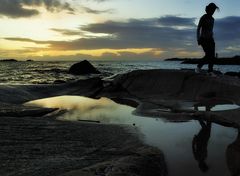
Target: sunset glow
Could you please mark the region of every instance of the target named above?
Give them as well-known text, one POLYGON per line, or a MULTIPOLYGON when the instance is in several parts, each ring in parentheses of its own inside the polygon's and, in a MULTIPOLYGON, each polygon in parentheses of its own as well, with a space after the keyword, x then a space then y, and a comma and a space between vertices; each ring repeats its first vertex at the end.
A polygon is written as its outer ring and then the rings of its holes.
MULTIPOLYGON (((180 2, 176 0, 166 1, 162 0, 118 1, 105 1, 85 0, 81 1, 65 0, 51 0, 56 3, 47 4, 43 1, 31 1, 27 4, 21 0, 12 1, 10 0, 4 0, 0 9, 0 31, 1 35, 0 42, 0 58, 15 58, 22 59, 29 58, 39 60, 75 59, 83 57, 93 59, 126 59, 130 58, 139 59, 155 58, 160 59, 172 57, 198 57, 202 55, 200 48, 197 46, 195 32, 199 17, 204 14, 205 5, 209 2, 180 2), (16 8, 15 11, 8 10, 10 6, 16 8)), ((231 2, 222 0, 215 2, 220 6, 221 12, 215 14, 215 36, 217 45, 218 53, 223 56, 230 56, 239 54, 239 48, 236 44, 240 41, 239 32, 240 17, 238 15, 238 9, 240 2, 231 0, 231 2)))

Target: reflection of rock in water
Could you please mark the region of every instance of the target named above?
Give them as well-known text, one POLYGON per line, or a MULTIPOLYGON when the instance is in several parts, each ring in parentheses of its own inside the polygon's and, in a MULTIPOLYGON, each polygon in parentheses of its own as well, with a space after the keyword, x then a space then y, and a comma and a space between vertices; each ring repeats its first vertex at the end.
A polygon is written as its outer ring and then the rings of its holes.
POLYGON ((227 147, 226 154, 226 158, 227 164, 232 176, 239 176, 240 174, 240 129, 238 129, 238 135, 236 140, 231 144, 227 147))
POLYGON ((209 169, 208 166, 205 161, 207 158, 207 147, 210 136, 211 130, 211 122, 207 121, 206 125, 202 120, 199 120, 199 122, 202 128, 201 129, 198 134, 194 136, 192 143, 192 148, 194 157, 198 162, 199 168, 204 172, 205 172, 209 169))

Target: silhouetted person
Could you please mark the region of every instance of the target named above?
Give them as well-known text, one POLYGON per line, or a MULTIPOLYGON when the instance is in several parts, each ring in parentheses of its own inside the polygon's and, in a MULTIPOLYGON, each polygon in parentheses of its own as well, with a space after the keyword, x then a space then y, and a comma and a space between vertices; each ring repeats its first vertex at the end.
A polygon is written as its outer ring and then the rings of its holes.
POLYGON ((205 56, 201 59, 199 64, 197 66, 196 72, 200 72, 201 69, 204 64, 208 63, 208 72, 213 72, 213 65, 215 57, 215 42, 213 37, 213 33, 214 21, 213 15, 216 9, 220 9, 213 3, 208 4, 205 9, 206 13, 200 19, 197 29, 197 37, 198 45, 201 45, 205 54, 205 56))
POLYGON ((231 144, 227 147, 226 154, 226 158, 228 167, 230 172, 232 176, 240 176, 240 129, 238 129, 238 135, 236 140, 231 144))
POLYGON ((192 148, 194 157, 198 162, 199 167, 203 172, 207 172, 209 168, 205 161, 207 157, 207 147, 211 132, 211 122, 207 121, 205 124, 203 121, 204 120, 199 120, 199 122, 202 128, 201 129, 198 134, 194 136, 192 143, 192 148))

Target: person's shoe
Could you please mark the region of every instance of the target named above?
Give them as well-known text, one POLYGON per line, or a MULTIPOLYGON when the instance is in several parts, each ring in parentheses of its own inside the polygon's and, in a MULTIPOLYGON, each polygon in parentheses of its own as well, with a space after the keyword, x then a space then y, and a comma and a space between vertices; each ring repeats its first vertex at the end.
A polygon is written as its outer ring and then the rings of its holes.
POLYGON ((201 73, 201 68, 197 67, 195 70, 195 73, 201 73))

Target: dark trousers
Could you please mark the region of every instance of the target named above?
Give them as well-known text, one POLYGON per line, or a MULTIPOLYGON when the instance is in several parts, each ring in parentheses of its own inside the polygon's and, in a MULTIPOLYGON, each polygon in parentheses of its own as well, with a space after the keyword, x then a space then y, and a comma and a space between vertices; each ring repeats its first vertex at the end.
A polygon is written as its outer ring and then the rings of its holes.
POLYGON ((215 43, 213 38, 211 39, 202 39, 200 44, 201 44, 202 47, 205 53, 205 55, 200 61, 198 65, 198 68, 203 68, 201 67, 205 64, 208 64, 208 72, 212 72, 213 71, 213 67, 215 58, 215 43))

